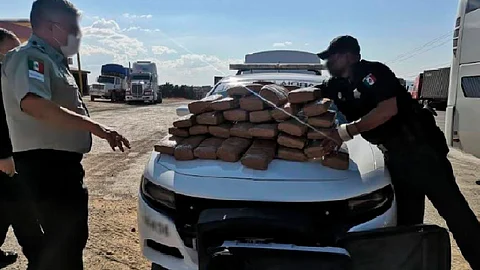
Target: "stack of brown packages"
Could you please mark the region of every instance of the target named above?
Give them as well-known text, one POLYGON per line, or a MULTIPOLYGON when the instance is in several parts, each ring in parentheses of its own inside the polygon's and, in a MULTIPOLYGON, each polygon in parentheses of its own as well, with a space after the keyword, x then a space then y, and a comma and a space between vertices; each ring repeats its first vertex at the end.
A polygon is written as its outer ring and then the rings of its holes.
POLYGON ((332 101, 323 98, 320 89, 312 87, 297 89, 266 82, 260 82, 247 85, 232 85, 227 90, 227 98, 220 95, 212 95, 201 100, 192 102, 188 105, 190 114, 174 122, 168 136, 155 146, 155 150, 165 154, 172 155, 178 160, 209 159, 217 159, 228 162, 235 162, 240 161, 246 167, 259 170, 267 170, 270 162, 275 158, 293 161, 306 161, 310 159, 322 159, 325 165, 333 168, 342 169, 348 168, 348 153, 343 153, 332 154, 326 157, 324 152, 320 146, 325 134, 334 126, 336 113, 328 110, 332 101))

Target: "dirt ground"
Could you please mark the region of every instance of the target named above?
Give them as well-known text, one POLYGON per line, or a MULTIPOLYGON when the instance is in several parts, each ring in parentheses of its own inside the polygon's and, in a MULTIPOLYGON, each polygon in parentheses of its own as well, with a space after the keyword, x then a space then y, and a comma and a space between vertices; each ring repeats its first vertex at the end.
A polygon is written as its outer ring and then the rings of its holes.
MULTIPOLYGON (((104 101, 86 102, 92 116, 95 120, 110 126, 126 136, 132 142, 132 149, 124 153, 112 151, 106 142, 95 137, 92 152, 87 155, 83 162, 86 172, 86 182, 88 186, 90 195, 90 213, 89 217, 90 237, 84 254, 85 268, 94 270, 99 269, 117 270, 136 269, 149 269, 149 264, 143 257, 140 251, 136 222, 137 192, 139 185, 139 180, 150 152, 155 142, 165 135, 168 127, 175 118, 175 107, 187 102, 180 100, 167 100, 163 104, 153 105, 135 105, 117 104, 104 101)), ((480 160, 456 150, 452 150, 450 156, 457 178, 458 183, 476 213, 480 213, 480 187, 475 182, 480 179, 480 160)), ((452 261, 454 270, 463 270, 468 268, 452 238, 452 261)), ((427 222, 445 226, 444 222, 433 207, 428 203, 427 210, 427 222)), ((20 249, 11 230, 3 249, 8 250, 13 249, 20 253, 20 249)), ((26 261, 22 256, 17 263, 5 269, 26 269, 26 261)), ((443 123, 442 115, 439 115, 439 124, 443 123)))

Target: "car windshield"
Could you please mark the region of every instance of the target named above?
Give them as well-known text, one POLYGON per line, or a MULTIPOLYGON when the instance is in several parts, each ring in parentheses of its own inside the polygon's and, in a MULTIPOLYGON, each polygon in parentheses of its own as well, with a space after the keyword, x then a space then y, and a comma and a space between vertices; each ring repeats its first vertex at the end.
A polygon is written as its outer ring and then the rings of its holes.
POLYGON ((99 76, 98 81, 98 83, 107 83, 114 84, 114 77, 103 76, 99 76))
MULTIPOLYGON (((232 84, 248 84, 260 81, 258 80, 243 80, 245 81, 229 82, 220 82, 210 91, 208 95, 218 94, 223 96, 227 96, 227 91, 228 87, 232 84)), ((289 80, 278 79, 274 80, 267 80, 280 85, 290 86, 307 87, 317 85, 321 83, 320 81, 309 81, 289 80)), ((345 116, 339 112, 335 104, 331 104, 333 105, 329 108, 337 112, 337 119, 340 125, 341 124, 347 123, 345 116)), ((262 81, 267 81, 266 79, 262 81)))
POLYGON ((137 75, 132 75, 132 80, 150 80, 150 75, 148 74, 141 74, 137 75))

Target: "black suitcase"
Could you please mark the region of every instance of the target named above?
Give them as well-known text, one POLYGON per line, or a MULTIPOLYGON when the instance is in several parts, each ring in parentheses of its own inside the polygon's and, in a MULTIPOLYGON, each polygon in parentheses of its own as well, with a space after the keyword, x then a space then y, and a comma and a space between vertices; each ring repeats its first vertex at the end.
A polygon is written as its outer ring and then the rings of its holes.
POLYGON ((352 259, 354 270, 451 270, 451 253, 450 238, 447 230, 435 225, 419 225, 410 227, 396 227, 379 229, 365 232, 349 233, 343 238, 339 240, 338 244, 349 252, 352 259))
POLYGON ((243 245, 240 242, 239 246, 233 243, 226 243, 220 247, 210 251, 211 258, 206 266, 206 270, 352 270, 352 263, 348 252, 339 249, 335 250, 329 250, 329 248, 319 248, 315 250, 301 250, 287 249, 274 245, 270 247, 261 247, 258 245, 243 245))
POLYGON ((308 216, 284 210, 260 209, 245 209, 209 209, 201 212, 197 226, 197 248, 199 259, 199 270, 351 270, 351 259, 346 250, 342 248, 305 247, 312 241, 317 230, 308 216))

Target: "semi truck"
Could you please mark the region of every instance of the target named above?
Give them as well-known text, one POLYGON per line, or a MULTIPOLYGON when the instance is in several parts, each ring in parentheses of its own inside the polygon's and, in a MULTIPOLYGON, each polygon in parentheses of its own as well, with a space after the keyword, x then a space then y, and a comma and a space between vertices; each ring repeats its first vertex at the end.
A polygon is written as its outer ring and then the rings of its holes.
POLYGON ((447 105, 449 84, 450 67, 446 67, 437 69, 430 70, 426 70, 417 76, 415 80, 411 94, 413 99, 418 100, 419 103, 423 104, 441 111, 445 110, 447 105))
POLYGON ((97 98, 101 98, 108 99, 112 101, 125 101, 125 95, 128 85, 127 81, 129 73, 129 69, 117 64, 106 64, 101 67, 101 75, 97 78, 97 82, 93 84, 90 90, 90 98, 92 102, 97 98))
POLYGON ((132 68, 132 72, 130 75, 130 79, 129 88, 126 94, 126 102, 130 103, 138 101, 152 103, 162 103, 162 95, 159 88, 158 83, 158 76, 156 64, 150 61, 138 61, 133 63, 132 68))

